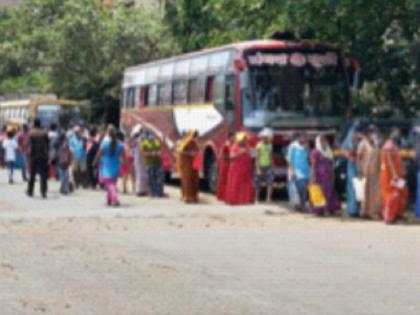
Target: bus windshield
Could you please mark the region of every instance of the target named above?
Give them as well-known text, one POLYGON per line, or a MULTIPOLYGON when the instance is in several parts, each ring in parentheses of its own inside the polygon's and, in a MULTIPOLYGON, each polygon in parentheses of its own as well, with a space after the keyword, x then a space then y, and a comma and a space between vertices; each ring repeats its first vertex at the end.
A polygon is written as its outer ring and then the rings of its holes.
POLYGON ((348 87, 344 71, 339 62, 338 56, 334 51, 325 53, 290 53, 258 55, 249 58, 248 85, 242 91, 244 123, 245 127, 254 127, 273 126, 285 120, 305 118, 326 118, 343 117, 348 109, 348 87))
POLYGON ((43 127, 49 127, 53 123, 58 125, 62 127, 67 127, 72 124, 76 123, 80 123, 81 119, 81 110, 79 106, 67 106, 52 104, 47 105, 39 105, 37 109, 37 116, 40 120, 43 127))

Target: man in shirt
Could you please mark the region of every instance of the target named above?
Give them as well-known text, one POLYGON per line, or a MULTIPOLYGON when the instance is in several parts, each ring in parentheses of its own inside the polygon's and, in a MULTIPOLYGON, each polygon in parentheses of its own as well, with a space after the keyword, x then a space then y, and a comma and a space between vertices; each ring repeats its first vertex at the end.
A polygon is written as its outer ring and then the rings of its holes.
POLYGON ((7 132, 7 137, 8 138, 3 141, 3 147, 5 151, 5 160, 7 164, 8 170, 9 180, 9 184, 13 184, 13 176, 14 168, 16 167, 17 153, 18 144, 17 143, 14 136, 14 132, 13 128, 10 128, 7 132))
POLYGON ((272 199, 274 180, 274 172, 272 167, 273 163, 273 148, 272 144, 273 132, 270 128, 264 128, 259 135, 260 139, 256 147, 256 157, 255 161, 256 173, 255 179, 256 197, 257 202, 260 195, 260 190, 264 182, 267 188, 267 192, 266 201, 271 203, 272 199))
POLYGON ((69 144, 73 155, 73 159, 72 168, 75 186, 77 189, 81 184, 85 185, 85 177, 87 169, 86 153, 85 144, 85 139, 83 139, 82 134, 80 127, 76 126, 74 129, 74 135, 70 139, 69 144))
POLYGON ((307 145, 307 139, 305 133, 298 133, 295 138, 296 140, 291 143, 288 149, 287 160, 289 164, 288 171, 288 181, 289 201, 295 210, 305 210, 308 193, 307 188, 310 174, 309 153, 307 145))
POLYGON ((144 163, 146 167, 148 174, 149 194, 150 192, 151 197, 163 197, 164 195, 163 187, 164 179, 164 175, 161 162, 161 143, 151 131, 147 131, 146 135, 141 142, 140 147, 141 152, 144 158, 144 163))
POLYGON ((47 198, 47 183, 48 175, 49 145, 48 134, 41 127, 41 123, 39 119, 35 119, 34 124, 34 128, 29 134, 29 152, 30 172, 30 176, 28 184, 28 188, 27 193, 29 197, 32 197, 34 188, 36 174, 39 174, 40 178, 40 184, 41 194, 43 198, 47 198))

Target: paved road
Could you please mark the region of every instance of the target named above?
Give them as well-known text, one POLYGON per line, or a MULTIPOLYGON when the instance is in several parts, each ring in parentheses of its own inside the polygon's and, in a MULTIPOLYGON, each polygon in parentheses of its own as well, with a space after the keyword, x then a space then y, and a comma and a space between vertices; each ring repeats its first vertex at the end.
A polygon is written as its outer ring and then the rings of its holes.
POLYGON ((123 206, 117 209, 105 207, 103 192, 81 191, 67 198, 58 196, 56 183, 52 186, 49 200, 25 198, 22 184, 6 185, 5 173, 0 171, 0 302, 2 315, 54 314, 94 315, 185 314, 292 314, 418 315, 420 311, 420 225, 386 226, 378 222, 363 222, 340 218, 330 219, 319 219, 299 214, 291 214, 281 205, 230 208, 215 202, 211 196, 204 196, 204 204, 185 207, 179 202, 177 188, 169 188, 170 198, 163 200, 140 199, 132 196, 123 197, 123 206))

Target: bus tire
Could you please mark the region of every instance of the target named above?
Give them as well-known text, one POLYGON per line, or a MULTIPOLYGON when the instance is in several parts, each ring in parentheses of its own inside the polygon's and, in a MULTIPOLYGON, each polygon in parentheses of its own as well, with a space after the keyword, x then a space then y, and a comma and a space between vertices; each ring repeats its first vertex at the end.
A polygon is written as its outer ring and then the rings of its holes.
POLYGON ((216 193, 217 187, 217 161, 212 151, 210 150, 206 152, 205 159, 205 164, 204 175, 206 183, 207 189, 212 193, 216 193))

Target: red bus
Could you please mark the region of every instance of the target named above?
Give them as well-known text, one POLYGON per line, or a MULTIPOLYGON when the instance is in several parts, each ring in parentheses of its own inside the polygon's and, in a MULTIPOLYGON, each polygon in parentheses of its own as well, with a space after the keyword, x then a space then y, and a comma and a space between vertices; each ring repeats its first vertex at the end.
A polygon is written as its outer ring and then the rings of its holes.
POLYGON ((127 68, 124 73, 121 107, 121 125, 128 133, 134 125, 140 124, 153 130, 160 138, 164 146, 162 159, 165 170, 169 173, 175 172, 175 157, 173 151, 175 145, 185 131, 196 129, 199 133, 200 153, 203 161, 201 175, 207 182, 211 190, 215 190, 217 179, 217 162, 220 148, 227 138, 229 132, 246 131, 254 138, 263 127, 271 127, 275 132, 274 149, 275 173, 279 179, 285 178, 287 170, 285 158, 285 150, 296 130, 303 130, 311 134, 322 132, 333 136, 351 109, 350 80, 347 69, 352 66, 351 74, 356 76, 355 68, 343 58, 339 50, 331 46, 304 41, 261 40, 238 43, 170 58, 127 68))

